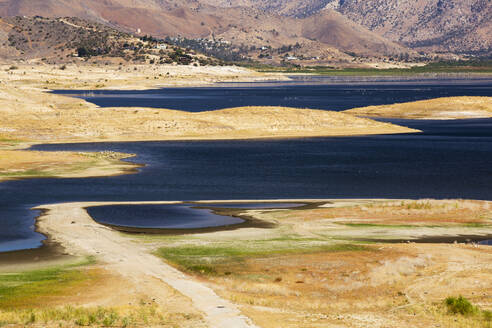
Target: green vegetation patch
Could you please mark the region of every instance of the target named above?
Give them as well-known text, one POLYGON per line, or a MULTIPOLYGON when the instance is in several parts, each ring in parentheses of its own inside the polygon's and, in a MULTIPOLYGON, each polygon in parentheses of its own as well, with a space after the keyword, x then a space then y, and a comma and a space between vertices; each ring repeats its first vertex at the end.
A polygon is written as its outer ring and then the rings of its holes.
POLYGON ((343 225, 351 227, 362 228, 417 228, 421 226, 415 225, 391 225, 381 224, 361 223, 342 223, 343 225))
POLYGON ((190 319, 185 315, 181 318, 172 318, 168 315, 162 314, 156 305, 140 305, 127 308, 105 308, 101 307, 93 308, 78 307, 68 306, 56 308, 30 309, 4 311, 0 310, 0 327, 10 325, 34 325, 38 326, 42 324, 53 326, 56 324, 61 327, 85 326, 96 327, 134 327, 161 326, 183 320, 190 319))
POLYGON ((81 172, 85 170, 98 165, 100 163, 97 161, 87 161, 89 162, 84 162, 72 164, 68 164, 59 168, 48 167, 40 169, 32 169, 22 170, 7 172, 0 172, 0 177, 11 178, 46 178, 55 177, 61 174, 69 172, 81 172))
POLYGON ((49 177, 55 175, 51 172, 50 172, 38 169, 30 169, 26 170, 11 172, 0 172, 0 177, 16 178, 25 177, 49 177))
POLYGON ((176 247, 164 247, 157 250, 155 254, 173 264, 177 265, 180 269, 190 272, 208 275, 220 274, 220 272, 227 270, 227 266, 241 264, 245 259, 252 258, 258 258, 294 254, 302 254, 326 252, 374 251, 372 248, 363 245, 335 243, 312 239, 292 239, 276 238, 278 239, 249 241, 244 243, 222 243, 199 245, 187 245, 176 247))
POLYGON ((474 306, 471 302, 462 296, 458 296, 460 297, 449 297, 445 299, 445 303, 449 313, 455 314, 468 315, 473 315, 478 313, 479 311, 478 307, 474 306))
POLYGON ((341 69, 333 67, 319 66, 308 66, 304 67, 290 66, 278 67, 266 65, 249 65, 249 67, 258 71, 263 72, 290 73, 310 74, 339 76, 406 76, 427 73, 492 73, 492 61, 488 60, 471 60, 467 61, 455 61, 430 63, 423 66, 416 66, 409 68, 392 68, 388 69, 366 68, 347 68, 341 69))
POLYGON ((17 144, 23 142, 23 141, 18 139, 14 139, 2 137, 0 137, 0 146, 5 145, 9 145, 9 146, 17 144))
POLYGON ((18 273, 4 273, 0 274, 0 310, 42 306, 51 300, 53 297, 63 295, 84 283, 96 279, 95 275, 88 272, 81 267, 94 263, 94 258, 88 258, 82 262, 18 273))
POLYGON ((483 325, 483 327, 491 327, 492 323, 492 311, 482 310, 477 306, 472 304, 469 300, 462 296, 457 297, 447 297, 444 302, 449 315, 459 315, 467 317, 471 320, 481 322, 483 325))

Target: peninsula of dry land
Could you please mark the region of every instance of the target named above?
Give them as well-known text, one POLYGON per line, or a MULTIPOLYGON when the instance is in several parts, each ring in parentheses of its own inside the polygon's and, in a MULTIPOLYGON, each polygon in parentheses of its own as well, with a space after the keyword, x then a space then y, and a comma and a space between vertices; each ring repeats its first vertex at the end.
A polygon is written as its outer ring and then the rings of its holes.
MULTIPOLYGON (((220 139, 276 138, 408 133, 419 132, 408 128, 332 111, 275 107, 247 107, 195 113, 173 110, 137 107, 127 108, 102 108, 82 100, 49 93, 50 89, 145 88, 163 86, 192 85, 223 81, 249 81, 280 77, 260 74, 249 70, 233 67, 178 67, 170 66, 98 67, 88 66, 69 66, 62 68, 46 66, 25 66, 0 69, 0 156, 0 178, 23 176, 35 177, 35 172, 49 176, 66 176, 69 168, 78 168, 73 176, 81 176, 81 168, 89 162, 87 156, 70 153, 46 153, 42 155, 29 152, 5 152, 5 148, 18 149, 34 143, 53 143, 119 141, 220 139)), ((94 174, 94 169, 86 173, 94 174)))
MULTIPOLYGON (((303 207, 291 209, 216 209, 218 214, 236 215, 269 223, 269 227, 245 227, 233 230, 177 235, 133 235, 123 234, 93 221, 86 211, 86 207, 114 204, 110 203, 71 203, 39 206, 46 211, 38 222, 39 230, 64 246, 66 253, 91 259, 84 264, 67 264, 42 270, 18 273, 16 267, 3 268, 9 274, 0 274, 0 288, 12 291, 4 298, 0 298, 0 321, 16 324, 32 319, 32 324, 53 327, 60 325, 99 326, 104 325, 146 327, 258 327, 266 328, 331 327, 484 327, 490 326, 492 251, 490 247, 462 243, 457 235, 491 236, 492 203, 483 201, 449 200, 281 200, 307 204, 303 207), (414 240, 447 237, 461 242, 444 244, 418 244, 414 240), (463 294, 464 312, 452 312, 457 309, 445 301, 458 299, 463 294), (44 273, 43 284, 32 280, 44 273), (407 243, 390 242, 396 239, 411 241, 407 243), (15 277, 16 285, 8 285, 15 277)), ((208 202, 198 202, 196 206, 206 207, 208 202)))
POLYGON ((344 111, 344 113, 360 116, 373 117, 399 118, 408 119, 434 119, 438 120, 449 119, 492 118, 492 97, 472 97, 464 96, 462 97, 448 97, 404 103, 356 108, 344 111))

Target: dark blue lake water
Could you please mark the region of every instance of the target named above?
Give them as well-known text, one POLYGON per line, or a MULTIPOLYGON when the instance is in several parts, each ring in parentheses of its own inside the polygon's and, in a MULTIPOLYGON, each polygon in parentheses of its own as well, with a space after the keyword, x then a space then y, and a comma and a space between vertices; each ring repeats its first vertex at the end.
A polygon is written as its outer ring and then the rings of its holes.
POLYGON ((106 90, 86 91, 62 90, 54 93, 76 96, 103 107, 148 107, 184 110, 193 112, 243 106, 279 106, 336 110, 341 110, 372 105, 378 105, 429 99, 439 97, 462 96, 492 96, 492 79, 447 79, 405 80, 383 77, 375 79, 350 77, 351 78, 329 77, 297 77, 290 82, 236 83, 225 83, 207 87, 179 88, 166 88, 153 90, 137 91, 106 90))
POLYGON ((122 227, 150 228, 169 229, 191 229, 232 225, 244 222, 244 220, 234 217, 217 215, 208 209, 198 209, 186 204, 156 205, 149 205, 123 205, 101 206, 93 207, 86 209, 92 218, 103 224, 116 224, 122 227))
POLYGON ((53 145, 35 146, 39 150, 66 150, 87 151, 110 150, 138 154, 133 160, 147 165, 137 174, 114 177, 78 179, 32 179, 0 183, 0 251, 38 246, 43 237, 32 230, 36 213, 28 209, 39 204, 73 201, 134 201, 232 199, 325 198, 357 198, 361 197, 400 198, 466 198, 492 200, 492 119, 456 121, 398 121, 398 123, 425 130, 424 134, 301 139, 231 141, 112 143, 53 145))
MULTIPOLYGON (((0 251, 39 247, 43 236, 34 232, 34 220, 38 213, 28 209, 39 204, 75 201, 142 201, 240 199, 325 198, 463 198, 492 200, 492 118, 454 121, 427 121, 391 120, 396 123, 423 130, 423 134, 273 140, 109 143, 57 145, 39 145, 33 149, 50 151, 54 150, 96 151, 109 150, 138 154, 133 161, 147 165, 137 174, 114 177, 75 179, 32 179, 0 183, 0 251)), ((112 224, 128 224, 128 218, 116 221, 113 215, 112 224)), ((479 92, 490 94, 490 87, 483 89, 478 83, 479 92)), ((420 91, 414 91, 413 97, 421 97, 420 91)), ((291 96, 296 97, 295 89, 291 89, 291 96)), ((202 104, 208 104, 208 99, 201 99, 202 104)), ((354 102, 349 107, 356 107, 358 103, 354 102)), ((313 107, 305 103, 301 107, 313 107)), ((327 103, 333 99, 326 96, 327 103)))

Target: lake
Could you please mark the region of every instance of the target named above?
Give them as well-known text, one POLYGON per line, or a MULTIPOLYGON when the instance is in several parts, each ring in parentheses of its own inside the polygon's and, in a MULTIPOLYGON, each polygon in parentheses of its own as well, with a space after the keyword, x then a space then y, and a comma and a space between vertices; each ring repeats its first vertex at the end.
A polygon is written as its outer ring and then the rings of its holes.
POLYGON ((362 106, 389 104, 442 97, 461 96, 492 96, 492 80, 484 78, 466 79, 399 79, 383 77, 376 78, 338 77, 298 77, 289 82, 223 83, 211 86, 174 88, 166 88, 140 91, 122 90, 103 90, 87 91, 59 90, 54 93, 79 97, 102 107, 148 107, 174 109, 195 112, 243 106, 278 106, 334 110, 344 110, 362 106))
MULTIPOLYGON (((139 201, 248 199, 359 198, 462 198, 492 200, 492 118, 454 121, 430 121, 390 120, 396 123, 425 131, 420 134, 318 138, 230 141, 192 141, 66 144, 62 145, 38 145, 32 149, 50 151, 60 150, 89 151, 108 150, 138 154, 132 161, 147 164, 136 174, 113 177, 74 179, 32 179, 0 182, 0 251, 6 251, 39 247, 44 237, 34 231, 34 221, 39 212, 28 209, 39 204, 79 201, 139 201)), ((117 215, 111 217, 111 224, 131 225, 131 218, 117 215)), ((474 92, 490 93, 490 87, 484 89, 480 82, 474 92)), ((421 97, 420 88, 415 88, 413 97, 421 97)), ((295 87, 290 95, 296 98, 295 87)), ((333 99, 326 96, 326 102, 330 103, 333 99)), ((123 100, 114 98, 117 103, 123 100)))

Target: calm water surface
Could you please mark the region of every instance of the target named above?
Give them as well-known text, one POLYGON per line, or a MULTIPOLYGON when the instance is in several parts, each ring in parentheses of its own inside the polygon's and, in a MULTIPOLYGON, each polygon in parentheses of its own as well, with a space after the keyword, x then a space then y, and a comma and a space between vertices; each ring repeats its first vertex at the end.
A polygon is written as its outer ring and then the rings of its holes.
POLYGON ((194 112, 242 106, 279 106, 337 110, 341 110, 372 105, 388 104, 428 99, 439 97, 462 96, 492 96, 492 80, 483 78, 475 79, 469 79, 405 80, 381 77, 376 79, 372 78, 312 77, 296 77, 294 81, 288 82, 240 83, 226 83, 205 87, 183 88, 166 88, 154 90, 136 91, 99 90, 95 91, 84 91, 64 90, 55 93, 76 96, 103 107, 147 107, 176 109, 194 112))
POLYGON ((211 210, 194 208, 190 205, 184 204, 167 204, 165 205, 122 205, 102 206, 92 207, 87 209, 88 213, 97 221, 104 224, 118 225, 124 227, 149 228, 172 229, 191 229, 232 225, 244 222, 244 220, 234 217, 213 214, 211 210))
POLYGON ((347 198, 423 198, 464 198, 492 200, 492 119, 455 121, 398 121, 398 123, 425 130, 423 134, 302 139, 233 141, 110 143, 35 146, 39 150, 64 150, 87 151, 110 150, 137 154, 133 161, 147 164, 139 174, 112 177, 77 179, 32 179, 0 183, 0 251, 39 246, 43 236, 33 232, 34 219, 37 213, 28 209, 39 204, 74 201, 126 201, 236 199, 347 198))
POLYGON ((268 203, 218 203, 196 204, 199 206, 203 206, 216 208, 239 209, 282 209, 299 207, 305 205, 301 203, 268 203))

